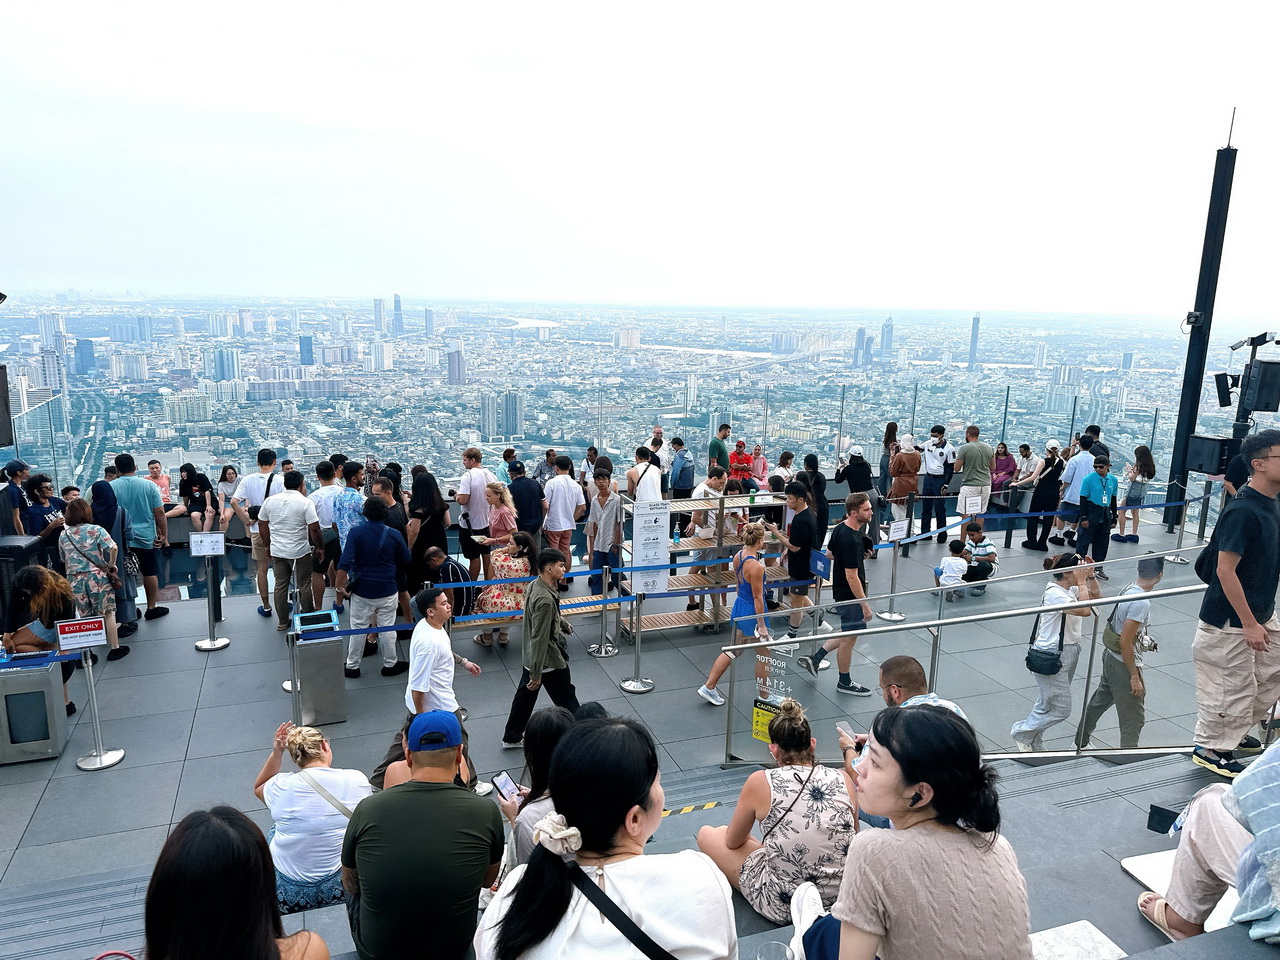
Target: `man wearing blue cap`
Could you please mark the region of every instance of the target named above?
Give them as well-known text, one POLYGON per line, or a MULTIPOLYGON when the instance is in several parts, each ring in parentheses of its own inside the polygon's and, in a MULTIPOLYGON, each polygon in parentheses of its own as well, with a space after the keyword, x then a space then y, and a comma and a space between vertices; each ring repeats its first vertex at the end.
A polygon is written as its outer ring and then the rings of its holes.
POLYGON ((442 958, 465 957, 476 927, 479 891, 492 885, 497 876, 504 847, 502 816, 496 805, 453 783, 462 758, 462 731, 457 717, 450 711, 434 710, 418 714, 410 724, 404 745, 411 780, 362 800, 350 819, 341 851, 342 872, 352 935, 360 960, 388 960, 429 955, 442 958))

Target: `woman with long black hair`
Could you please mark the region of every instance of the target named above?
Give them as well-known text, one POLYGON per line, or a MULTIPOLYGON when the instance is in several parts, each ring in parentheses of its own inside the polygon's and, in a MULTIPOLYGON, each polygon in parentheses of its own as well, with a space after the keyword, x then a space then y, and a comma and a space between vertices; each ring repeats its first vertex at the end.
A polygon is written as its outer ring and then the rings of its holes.
POLYGON ((528 862, 538 842, 534 839, 536 824, 547 816, 557 813, 548 788, 553 755, 557 746, 575 722, 574 714, 562 707, 557 706, 535 711, 526 727, 523 743, 529 787, 521 787, 519 795, 498 800, 498 805, 511 826, 513 850, 512 867, 528 862))
POLYGON ((737 955, 737 939, 730 887, 710 857, 695 851, 645 856, 645 845, 662 821, 664 803, 655 745, 648 731, 636 721, 616 718, 576 723, 562 738, 551 762, 548 788, 556 813, 540 819, 534 831, 538 843, 527 864, 512 871, 486 910, 474 940, 477 960, 580 960, 636 955, 635 942, 583 893, 584 886, 595 886, 660 947, 686 960, 720 960, 737 955))
POLYGON ((827 479, 820 469, 817 454, 810 453, 805 455, 803 462, 804 468, 800 475, 806 479, 811 493, 812 506, 815 512, 816 528, 816 540, 813 548, 821 550, 827 534, 829 523, 829 505, 826 495, 827 479))
POLYGON ((449 509, 442 496, 435 476, 426 470, 414 475, 408 513, 409 519, 407 530, 411 558, 407 591, 415 595, 428 578, 428 569, 425 558, 426 551, 432 546, 437 546, 447 554, 449 552, 447 534, 449 519, 449 509))
MULTIPOLYGON (((1026 512, 1034 514, 1055 512, 1059 505, 1061 488, 1060 479, 1066 464, 1059 454, 1059 445, 1057 441, 1047 441, 1044 457, 1039 466, 1031 475, 1015 484, 1020 488, 1031 487, 1033 492, 1026 512)), ((1048 539, 1053 527, 1054 518, 1050 516, 1032 516, 1027 519, 1027 539, 1020 544, 1025 548, 1041 552, 1048 552, 1048 539)))

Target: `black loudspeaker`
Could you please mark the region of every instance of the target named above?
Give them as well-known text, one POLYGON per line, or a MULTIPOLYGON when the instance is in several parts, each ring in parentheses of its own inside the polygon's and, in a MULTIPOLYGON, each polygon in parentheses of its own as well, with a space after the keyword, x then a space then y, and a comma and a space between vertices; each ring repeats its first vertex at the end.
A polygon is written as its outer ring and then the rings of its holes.
POLYGON ((13 580, 18 570, 27 565, 38 563, 41 550, 41 538, 15 535, 13 536, 0 536, 0 609, 8 610, 11 601, 13 580))
POLYGON ((1230 457, 1231 438, 1211 435, 1194 434, 1189 439, 1187 453, 1187 471, 1213 476, 1224 474, 1230 457))
POLYGON ((7 370, 6 365, 0 364, 0 447, 14 446, 14 431, 10 403, 7 370))
POLYGON ((1241 387, 1241 391, 1246 406, 1253 411, 1275 412, 1280 411, 1280 361, 1255 359, 1249 364, 1241 387))

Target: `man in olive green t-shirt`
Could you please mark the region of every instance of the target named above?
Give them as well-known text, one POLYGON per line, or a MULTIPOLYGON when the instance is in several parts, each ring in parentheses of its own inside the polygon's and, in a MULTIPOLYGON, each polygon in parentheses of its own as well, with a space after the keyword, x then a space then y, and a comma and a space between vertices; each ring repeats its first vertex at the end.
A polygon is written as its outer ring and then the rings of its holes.
POLYGON ((408 957, 462 958, 466 955, 476 928, 479 891, 490 886, 497 876, 504 847, 502 816, 496 805, 453 783, 462 755, 462 733, 457 717, 449 711, 437 710, 418 714, 410 725, 405 741, 411 780, 363 799, 350 818, 341 852, 342 873, 353 940, 361 960, 401 960, 408 957))
POLYGON ((980 429, 975 424, 966 428, 965 442, 956 452, 954 470, 962 475, 958 498, 957 511, 965 523, 971 520, 981 523, 981 519, 976 515, 987 512, 992 483, 991 470, 994 459, 993 447, 979 439, 980 429), (973 497, 980 498, 980 507, 975 513, 966 509, 968 499, 973 497))
POLYGON ((727 472, 730 468, 729 453, 726 441, 731 434, 731 428, 729 424, 723 423, 718 426, 716 435, 712 438, 709 444, 709 466, 722 466, 727 472))

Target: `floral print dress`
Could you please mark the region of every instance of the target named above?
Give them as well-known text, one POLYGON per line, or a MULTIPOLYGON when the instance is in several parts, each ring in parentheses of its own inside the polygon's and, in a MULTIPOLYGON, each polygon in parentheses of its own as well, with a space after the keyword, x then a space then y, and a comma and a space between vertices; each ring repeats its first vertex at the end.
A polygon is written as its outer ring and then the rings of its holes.
MULTIPOLYGON (((488 614, 523 610, 525 583, 515 584, 493 584, 483 588, 475 604, 474 613, 479 614, 483 613, 488 614)), ((495 552, 492 557, 494 579, 508 579, 528 577, 531 572, 528 558, 516 557, 504 552, 495 552)))
POLYGON ((103 567, 109 565, 111 550, 117 546, 105 529, 93 523, 83 523, 65 527, 59 541, 59 547, 73 594, 78 616, 103 616, 114 613, 116 608, 115 592, 103 567))
POLYGON ((739 873, 740 891, 755 910, 778 924, 790 923, 790 903, 793 892, 802 882, 813 882, 818 888, 825 908, 830 909, 839 892, 846 857, 855 828, 856 816, 843 773, 821 765, 812 768, 801 765, 789 765, 767 770, 771 799, 770 810, 760 825, 765 837, 764 846, 747 856, 739 873))

